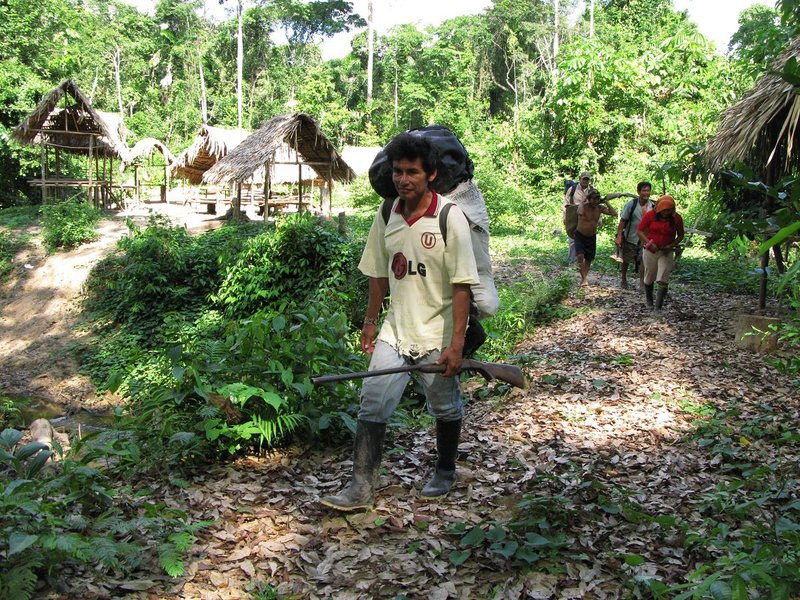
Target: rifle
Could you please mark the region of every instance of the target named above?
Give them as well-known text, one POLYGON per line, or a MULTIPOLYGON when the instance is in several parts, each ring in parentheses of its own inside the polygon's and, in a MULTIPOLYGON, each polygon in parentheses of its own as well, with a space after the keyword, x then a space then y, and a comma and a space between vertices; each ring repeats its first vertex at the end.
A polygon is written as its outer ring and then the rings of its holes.
MULTIPOLYGON (((483 362, 470 359, 463 359, 460 371, 474 371, 480 374, 488 381, 496 379, 525 390, 526 384, 524 376, 520 368, 516 366, 498 363, 483 362)), ((445 365, 427 364, 417 364, 369 371, 319 376, 311 379, 312 383, 316 385, 344 380, 370 377, 407 372, 417 371, 425 373, 440 373, 445 371, 445 365)))

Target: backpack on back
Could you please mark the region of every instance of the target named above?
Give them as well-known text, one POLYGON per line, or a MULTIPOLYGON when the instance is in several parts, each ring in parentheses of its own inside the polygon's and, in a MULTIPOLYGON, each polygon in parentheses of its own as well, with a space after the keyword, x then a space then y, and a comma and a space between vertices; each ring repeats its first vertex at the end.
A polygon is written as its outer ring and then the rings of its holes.
POLYGON ((564 179, 564 194, 570 193, 569 194, 570 203, 574 203, 574 195, 578 185, 579 185, 579 182, 569 179, 564 179))

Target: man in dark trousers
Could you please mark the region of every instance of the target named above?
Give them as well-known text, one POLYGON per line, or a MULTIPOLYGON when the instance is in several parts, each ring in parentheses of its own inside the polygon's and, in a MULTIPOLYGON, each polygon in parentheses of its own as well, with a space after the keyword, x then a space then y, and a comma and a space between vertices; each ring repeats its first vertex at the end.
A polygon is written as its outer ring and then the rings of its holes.
MULTIPOLYGON (((443 240, 439 217, 440 211, 451 202, 428 187, 436 176, 437 156, 427 139, 405 133, 394 137, 384 149, 392 165, 393 180, 397 193, 388 222, 384 222, 379 210, 373 221, 359 268, 369 279, 369 300, 361 335, 361 349, 371 355, 369 370, 391 368, 411 364, 437 364, 446 367, 443 373, 420 373, 429 412, 435 417, 438 458, 433 476, 421 491, 420 496, 427 500, 447 495, 455 480, 455 465, 463 411, 457 375, 462 364, 465 333, 469 316, 470 286, 479 283, 468 221, 457 205, 452 205, 446 217, 447 239, 443 240), (389 308, 378 333, 378 321, 387 290, 390 294, 389 308)), ((320 498, 322 504, 342 512, 373 507, 387 421, 398 405, 410 377, 408 372, 368 378, 363 382, 353 456, 353 471, 351 483, 338 495, 320 498)))

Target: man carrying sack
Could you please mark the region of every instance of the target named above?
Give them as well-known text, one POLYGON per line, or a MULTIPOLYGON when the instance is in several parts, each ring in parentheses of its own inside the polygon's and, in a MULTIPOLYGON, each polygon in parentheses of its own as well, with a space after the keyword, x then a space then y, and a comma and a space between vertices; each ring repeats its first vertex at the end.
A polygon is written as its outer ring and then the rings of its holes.
MULTIPOLYGON (((435 150, 426 138, 405 133, 394 137, 384 149, 391 166, 396 195, 387 220, 378 209, 358 268, 369 278, 368 307, 361 334, 361 349, 371 355, 369 371, 413 364, 445 365, 444 373, 420 373, 428 410, 436 419, 437 459, 434 474, 420 492, 422 499, 434 499, 447 495, 455 480, 455 468, 463 411, 457 375, 462 365, 465 335, 470 309, 470 287, 480 282, 472 246, 469 224, 461 209, 429 187, 437 174, 435 166, 438 161, 435 150), (387 290, 390 294, 389 308, 378 333, 378 320, 387 290), (439 214, 449 204, 446 221, 447 243, 443 241, 439 214)), ((352 511, 373 506, 387 422, 399 403, 410 376, 407 371, 364 379, 354 445, 352 480, 340 494, 321 498, 321 504, 339 511, 352 511)))

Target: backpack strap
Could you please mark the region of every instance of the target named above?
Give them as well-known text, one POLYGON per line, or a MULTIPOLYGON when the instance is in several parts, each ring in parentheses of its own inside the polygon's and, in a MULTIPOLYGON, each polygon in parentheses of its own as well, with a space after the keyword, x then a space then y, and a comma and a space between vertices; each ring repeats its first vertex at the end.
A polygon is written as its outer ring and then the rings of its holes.
POLYGON ((634 212, 636 207, 635 204, 639 200, 636 198, 630 200, 623 208, 623 213, 628 206, 631 205, 626 226, 623 235, 625 240, 628 237, 632 223, 633 212, 634 212))
POLYGON ((383 199, 380 209, 381 214, 385 225, 387 225, 391 214, 392 207, 394 203, 394 198, 387 198, 389 197, 383 199))
POLYGON ((569 191, 570 204, 574 204, 574 196, 577 188, 579 184, 575 182, 571 187, 569 191))
POLYGON ((450 210, 454 204, 451 202, 446 202, 441 208, 439 214, 439 225, 445 247, 447 246, 447 218, 450 210))
MULTIPOLYGON (((446 247, 447 243, 447 220, 449 212, 454 204, 453 202, 447 202, 440 208, 438 219, 443 241, 446 247)), ((394 198, 384 198, 380 207, 380 211, 385 225, 387 225, 389 220, 394 202, 394 198)))

